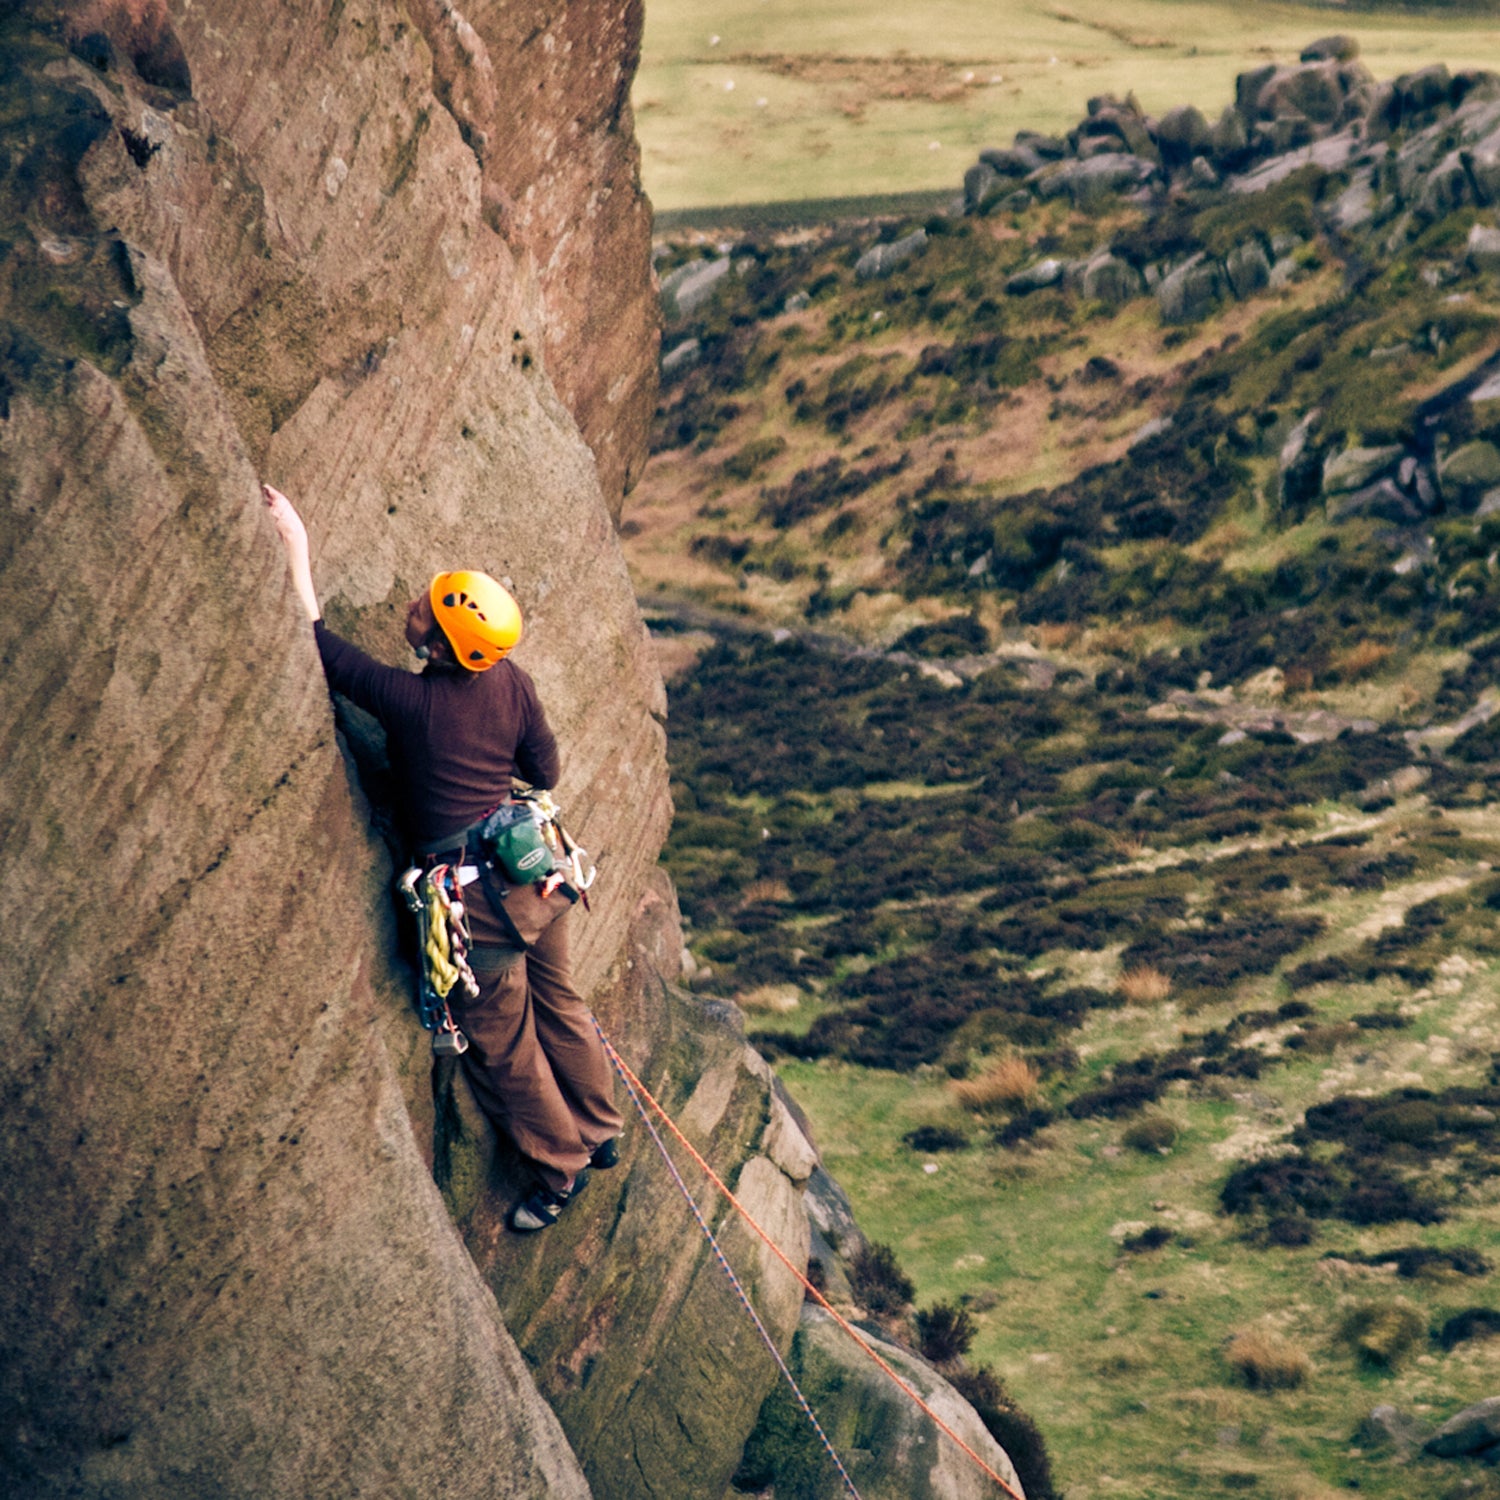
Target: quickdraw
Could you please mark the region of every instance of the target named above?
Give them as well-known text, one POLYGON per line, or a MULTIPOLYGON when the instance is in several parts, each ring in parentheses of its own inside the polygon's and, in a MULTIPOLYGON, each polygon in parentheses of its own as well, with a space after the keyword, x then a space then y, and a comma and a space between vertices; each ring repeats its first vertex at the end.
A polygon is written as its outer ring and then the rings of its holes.
POLYGON ((398 889, 417 922, 421 964, 417 1009, 422 1026, 433 1033, 432 1050, 438 1056, 456 1056, 467 1050, 469 1043, 453 1019, 447 999, 458 983, 472 997, 478 997, 480 987, 467 958, 470 941, 458 873, 451 865, 439 864, 427 870, 415 866, 406 870, 398 880, 398 889))

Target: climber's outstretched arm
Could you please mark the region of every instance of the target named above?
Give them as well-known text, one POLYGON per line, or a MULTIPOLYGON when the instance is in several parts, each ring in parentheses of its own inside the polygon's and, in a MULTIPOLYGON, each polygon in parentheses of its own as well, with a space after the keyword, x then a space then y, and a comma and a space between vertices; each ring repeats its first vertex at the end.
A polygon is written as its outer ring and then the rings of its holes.
POLYGON ((290 500, 269 484, 262 484, 262 491, 271 516, 286 549, 294 586, 310 620, 316 622, 322 617, 312 579, 309 546, 304 523, 290 500))

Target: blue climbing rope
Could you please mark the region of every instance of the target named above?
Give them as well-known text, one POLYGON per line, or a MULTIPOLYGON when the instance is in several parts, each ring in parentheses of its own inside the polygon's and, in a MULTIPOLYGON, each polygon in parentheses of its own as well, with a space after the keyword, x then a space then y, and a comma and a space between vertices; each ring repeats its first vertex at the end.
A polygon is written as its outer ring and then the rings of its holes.
POLYGON ((649 1133, 725 1274, 838 1472, 849 1495, 856 1500, 863 1499, 801 1389, 752 1304, 742 1283, 725 1256, 715 1235, 704 1216, 657 1129, 626 1068, 595 1018, 594 1025, 606 1052, 649 1133))

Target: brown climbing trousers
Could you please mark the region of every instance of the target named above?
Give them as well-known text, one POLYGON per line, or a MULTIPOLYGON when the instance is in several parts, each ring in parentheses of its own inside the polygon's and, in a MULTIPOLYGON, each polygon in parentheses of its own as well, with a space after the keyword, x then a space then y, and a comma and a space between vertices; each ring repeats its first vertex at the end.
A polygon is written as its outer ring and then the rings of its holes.
POLYGON ((457 985, 449 998, 454 1019, 471 1043, 461 1062, 479 1107, 534 1165, 543 1183, 556 1193, 568 1190, 596 1147, 619 1133, 624 1121, 614 1105, 612 1073, 588 1008, 571 981, 568 946, 569 901, 561 892, 544 899, 535 885, 508 888, 504 907, 530 951, 518 950, 502 919, 496 915, 479 881, 463 888, 474 945, 470 956, 481 993, 472 1001, 457 985))

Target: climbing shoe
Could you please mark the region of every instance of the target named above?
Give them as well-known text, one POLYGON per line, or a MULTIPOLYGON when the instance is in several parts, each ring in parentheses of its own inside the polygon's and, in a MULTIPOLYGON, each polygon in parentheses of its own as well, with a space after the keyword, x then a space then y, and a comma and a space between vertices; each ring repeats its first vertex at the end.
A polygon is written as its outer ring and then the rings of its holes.
POLYGON ((536 1232, 554 1224, 560 1212, 586 1185, 589 1173, 585 1170, 578 1173, 570 1190, 563 1192, 556 1192, 539 1184, 524 1201, 514 1206, 507 1220, 508 1226, 514 1231, 524 1233, 536 1232))
POLYGON ((615 1167, 619 1161, 618 1138, 610 1138, 595 1148, 590 1158, 590 1167, 598 1169, 607 1169, 615 1167))

